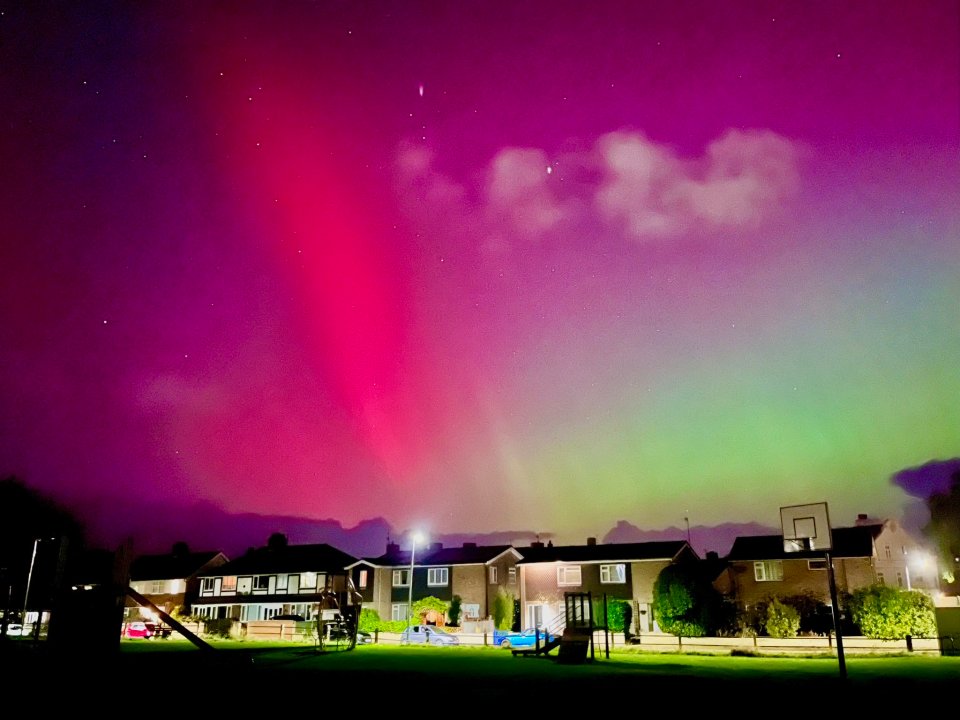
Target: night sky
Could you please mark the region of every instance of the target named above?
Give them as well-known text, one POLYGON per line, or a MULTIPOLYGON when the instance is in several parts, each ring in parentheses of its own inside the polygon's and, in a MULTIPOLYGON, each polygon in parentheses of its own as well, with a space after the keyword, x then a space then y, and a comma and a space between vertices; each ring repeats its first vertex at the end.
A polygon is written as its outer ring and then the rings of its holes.
POLYGON ((899 472, 960 454, 960 8, 955 1, 601 2, 15 2, 0 0, 0 210, 0 471, 67 502, 93 506, 125 533, 123 506, 205 503, 226 512, 337 520, 346 526, 381 517, 399 534, 416 526, 432 534, 535 530, 571 543, 602 534, 621 520, 644 529, 754 522, 777 527, 780 506, 827 501, 834 526, 851 525, 858 513, 899 518, 916 498, 892 480, 899 472))

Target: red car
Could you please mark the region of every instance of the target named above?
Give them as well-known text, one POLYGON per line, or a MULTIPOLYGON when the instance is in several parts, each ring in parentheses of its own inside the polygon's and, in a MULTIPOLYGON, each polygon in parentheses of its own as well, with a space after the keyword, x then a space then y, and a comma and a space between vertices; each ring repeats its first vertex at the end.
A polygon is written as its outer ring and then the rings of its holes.
POLYGON ((138 621, 136 622, 125 623, 121 632, 121 636, 127 638, 140 638, 149 639, 153 637, 153 632, 152 623, 147 623, 138 621))

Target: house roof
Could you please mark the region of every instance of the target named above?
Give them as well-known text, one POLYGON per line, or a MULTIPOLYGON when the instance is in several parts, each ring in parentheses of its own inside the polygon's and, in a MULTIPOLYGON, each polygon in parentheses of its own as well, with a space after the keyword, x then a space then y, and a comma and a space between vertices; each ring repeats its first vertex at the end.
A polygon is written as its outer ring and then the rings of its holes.
POLYGON ((525 564, 549 562, 598 562, 618 560, 623 561, 672 560, 676 558, 685 550, 695 554, 686 541, 657 541, 634 543, 595 544, 560 546, 534 546, 517 548, 522 557, 518 564, 525 564))
POLYGON ((340 572, 358 559, 328 544, 323 544, 289 545, 282 547, 264 547, 253 549, 243 556, 218 567, 213 571, 201 573, 203 575, 241 575, 264 574, 283 572, 340 572))
MULTIPOLYGON (((467 542, 463 546, 447 548, 432 546, 416 552, 414 559, 418 566, 484 564, 489 562, 509 551, 518 552, 510 545, 502 545, 480 546, 467 542)), ((395 546, 391 546, 386 554, 373 558, 364 558, 365 562, 378 566, 409 566, 411 561, 411 553, 407 551, 401 551, 395 546)))
MULTIPOLYGON (((794 559, 823 558, 823 551, 785 552, 783 545, 783 535, 750 536, 737 537, 726 557, 727 561, 753 561, 777 559, 794 559)), ((832 556, 838 558, 872 557, 874 552, 874 540, 884 529, 884 524, 859 525, 858 527, 832 528, 832 556)))
POLYGON ((206 551, 204 552, 170 553, 161 555, 144 555, 136 558, 130 563, 130 580, 159 580, 191 578, 222 553, 218 551, 206 551))

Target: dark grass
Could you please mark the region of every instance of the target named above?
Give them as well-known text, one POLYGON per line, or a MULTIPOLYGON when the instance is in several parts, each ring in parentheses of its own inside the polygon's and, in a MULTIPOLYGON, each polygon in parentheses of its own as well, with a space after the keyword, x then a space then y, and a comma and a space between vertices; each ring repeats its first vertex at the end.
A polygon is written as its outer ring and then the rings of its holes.
POLYGON ((565 718, 568 711, 613 713, 621 704, 636 705, 636 710, 651 709, 653 700, 666 701, 683 713, 745 713, 774 705, 777 718, 806 716, 824 711, 827 703, 832 712, 889 712, 894 700, 927 701, 939 697, 954 697, 960 685, 960 658, 933 656, 846 656, 846 677, 841 676, 837 657, 746 657, 628 652, 600 653, 584 664, 563 664, 554 657, 518 657, 498 648, 445 648, 378 645, 321 652, 311 645, 223 642, 210 651, 201 651, 185 641, 123 641, 117 651, 89 652, 81 648, 55 653, 41 646, 28 650, 24 643, 0 651, 8 682, 14 682, 22 693, 69 706, 109 703, 116 693, 143 687, 163 687, 188 700, 191 713, 246 713, 263 704, 284 706, 284 713, 366 712, 400 710, 409 702, 426 709, 441 702, 440 715, 470 717, 497 708, 548 706, 565 718))

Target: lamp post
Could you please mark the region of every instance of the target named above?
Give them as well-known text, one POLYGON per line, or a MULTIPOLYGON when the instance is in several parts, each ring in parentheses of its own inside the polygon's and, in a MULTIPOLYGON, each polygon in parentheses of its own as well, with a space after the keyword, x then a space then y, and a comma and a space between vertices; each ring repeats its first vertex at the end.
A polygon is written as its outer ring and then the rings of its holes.
MULTIPOLYGON (((33 549, 28 574, 27 582, 25 591, 23 616, 21 622, 24 627, 26 625, 27 617, 28 600, 35 560, 37 552, 37 548, 40 541, 47 538, 35 538, 33 544, 33 549)), ((48 538, 51 540, 56 538, 48 538)))
POLYGON ((413 533, 411 537, 411 557, 409 575, 408 607, 407 624, 407 640, 410 641, 410 630, 412 618, 413 584, 413 580, 415 561, 415 550, 417 542, 422 539, 419 533, 413 533))

